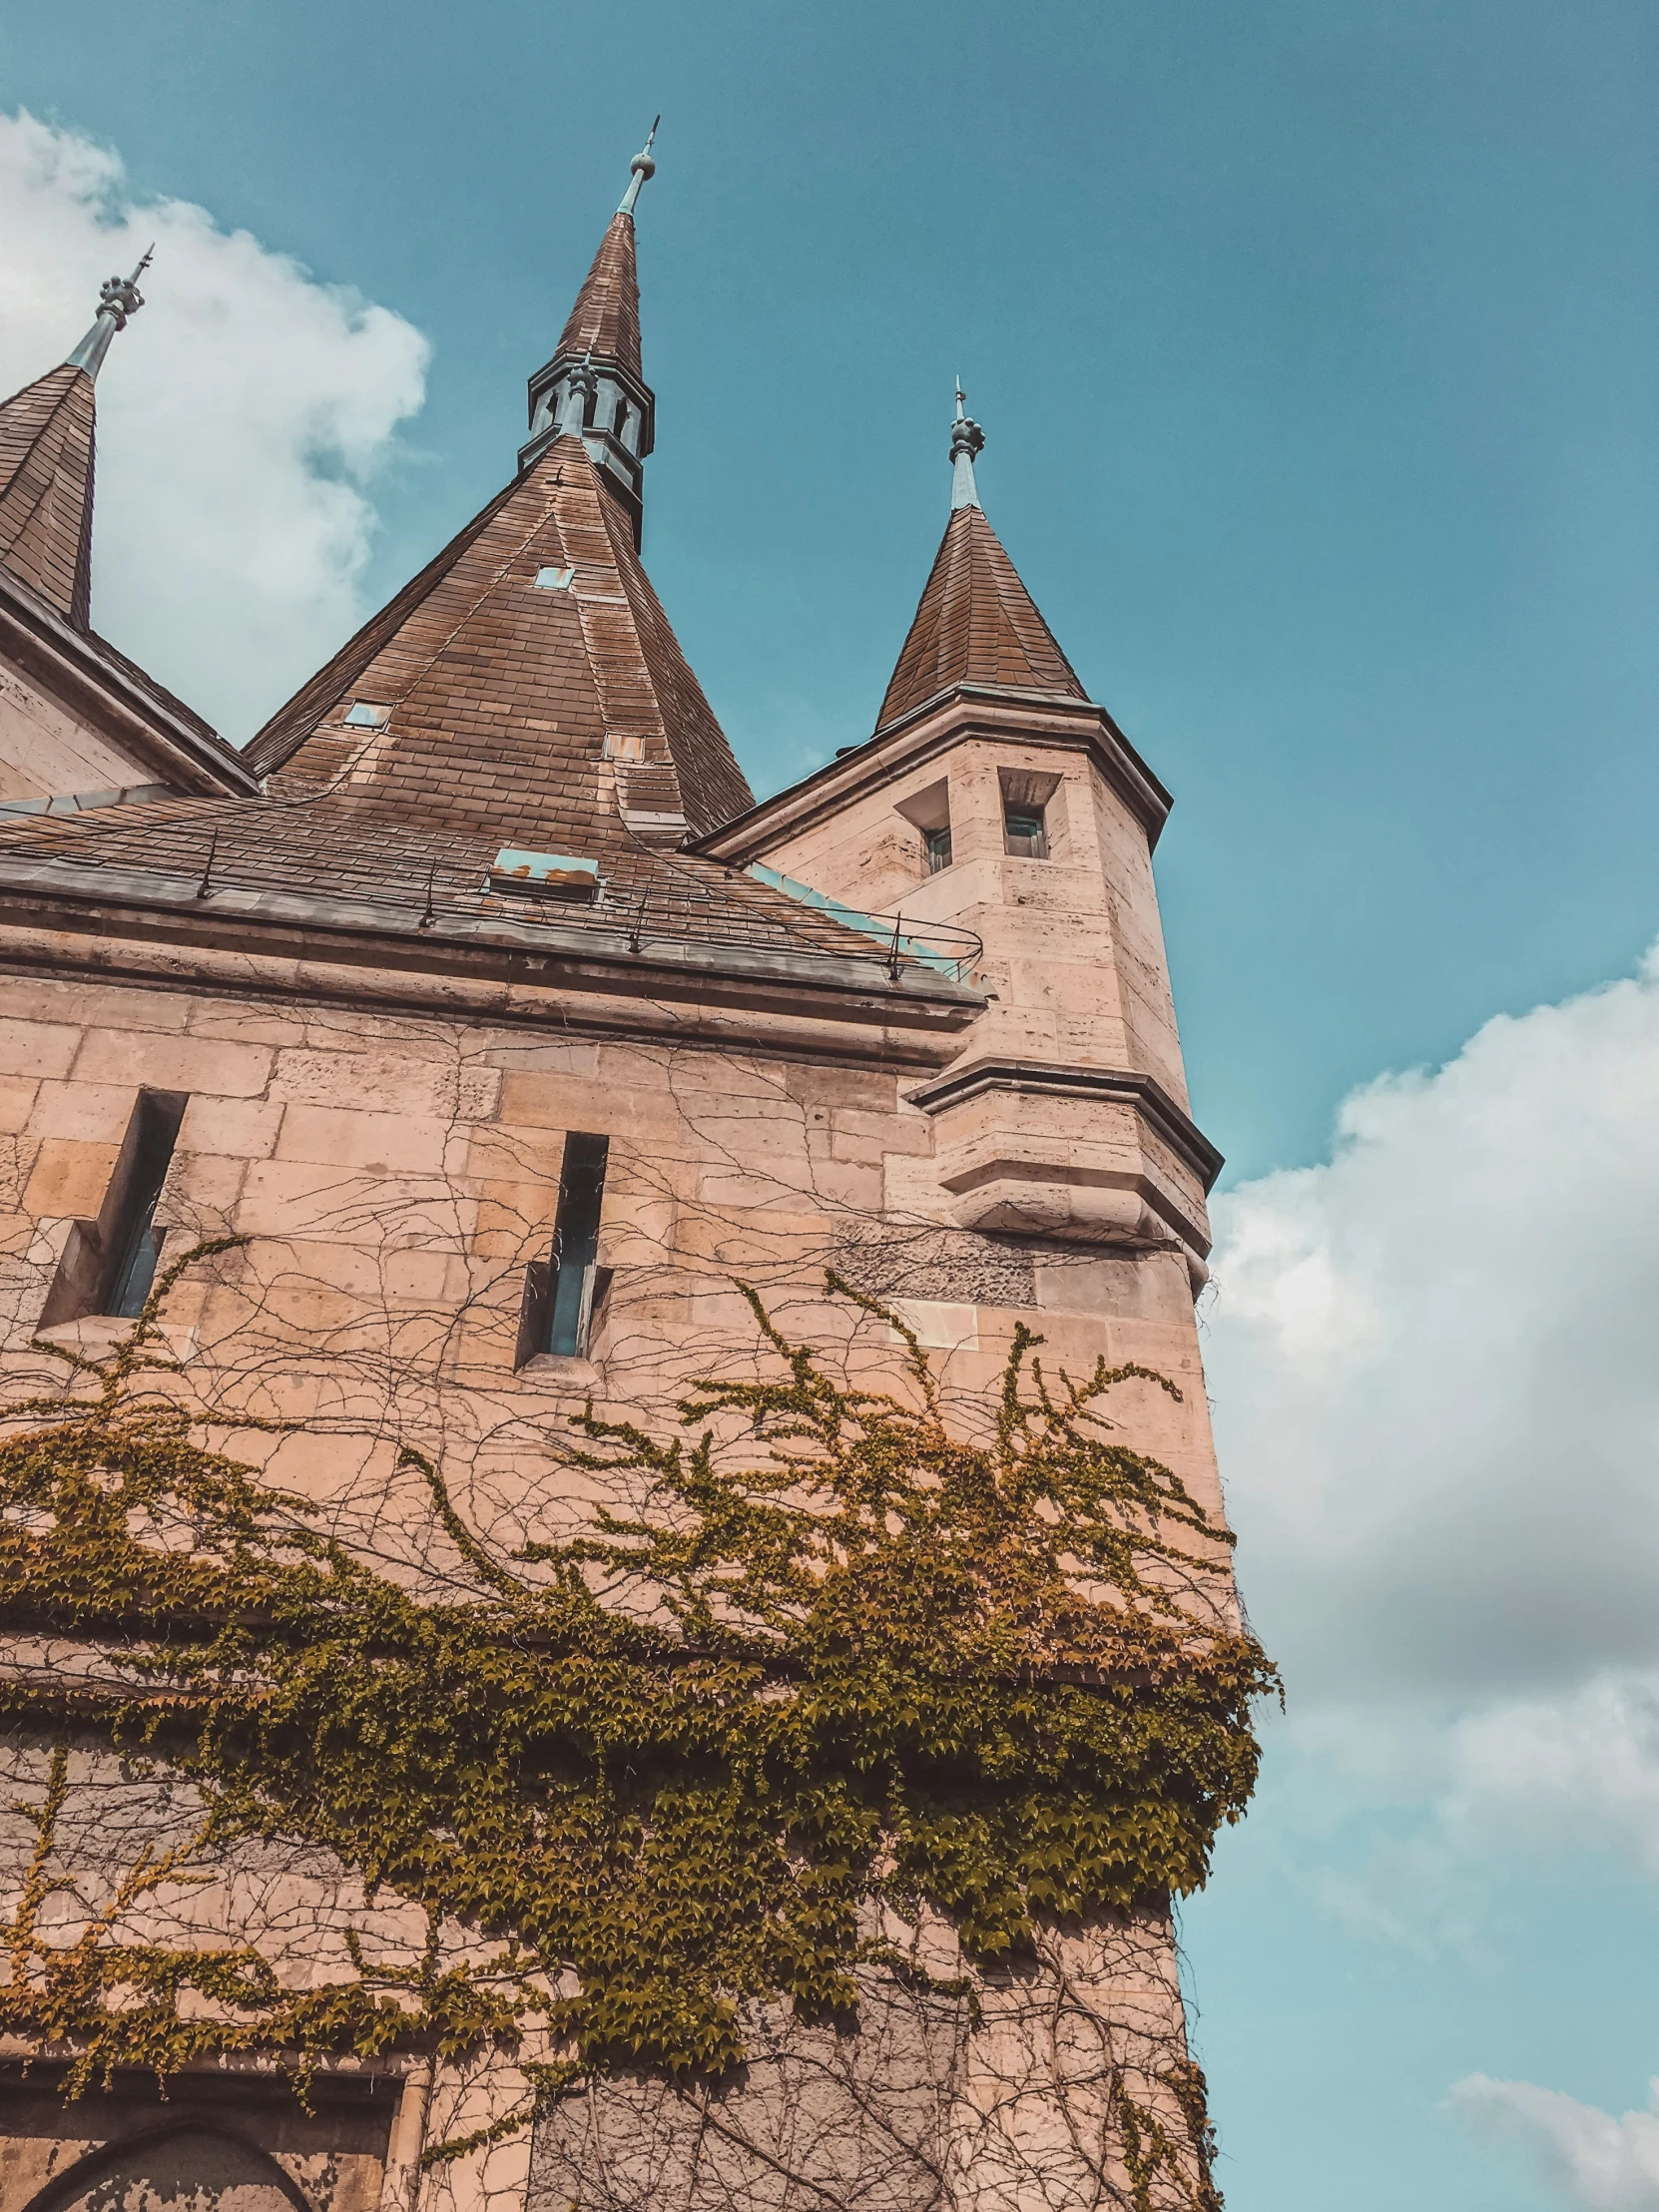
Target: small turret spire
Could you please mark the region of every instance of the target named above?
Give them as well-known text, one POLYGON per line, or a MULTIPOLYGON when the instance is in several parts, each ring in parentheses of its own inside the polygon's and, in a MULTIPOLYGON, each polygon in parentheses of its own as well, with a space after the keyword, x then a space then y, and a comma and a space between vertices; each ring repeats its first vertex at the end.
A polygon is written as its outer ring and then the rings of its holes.
POLYGON ((95 379, 114 335, 125 327, 128 319, 145 303, 137 282, 151 263, 155 250, 153 245, 147 250, 130 277, 111 276, 101 287, 101 300, 93 324, 67 358, 66 365, 83 369, 95 379))
POLYGON ((950 455, 953 466, 952 510, 980 506, 975 483, 974 461, 985 442, 983 430, 964 413, 965 394, 957 378, 955 392, 955 417, 950 446, 950 455))
POLYGON ((661 119, 660 114, 654 121, 643 150, 631 161, 631 180, 617 212, 632 216, 641 186, 654 175, 656 166, 651 151, 661 119))

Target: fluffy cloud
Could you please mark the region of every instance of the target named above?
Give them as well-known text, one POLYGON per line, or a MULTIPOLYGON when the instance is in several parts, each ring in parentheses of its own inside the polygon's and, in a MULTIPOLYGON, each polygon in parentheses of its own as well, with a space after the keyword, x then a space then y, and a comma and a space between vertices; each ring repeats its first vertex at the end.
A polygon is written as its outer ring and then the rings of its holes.
POLYGON ((129 271, 153 239, 157 248, 144 310, 118 340, 100 380, 94 623, 239 742, 363 619, 358 585, 376 520, 368 489, 395 450, 395 428, 421 405, 427 343, 408 322, 348 290, 318 283, 296 263, 242 232, 224 233, 205 210, 173 199, 136 204, 116 154, 25 114, 0 118, 0 392, 18 388, 60 360, 90 322, 104 276, 129 271))
POLYGON ((1619 2118, 1560 2093, 1523 2082, 1494 2080, 1476 2073, 1456 2084, 1451 2093, 1452 2106, 1489 2138, 1518 2140, 1534 2157, 1546 2182, 1570 2204, 1591 2212, 1659 2212, 1659 2081, 1654 2082, 1649 2111, 1629 2111, 1619 2118))
MULTIPOLYGON (((1659 949, 1636 976, 1523 1016, 1490 1021, 1445 1068, 1379 1080, 1345 1102, 1331 1162, 1248 1184, 1222 1202, 1208 1364, 1253 1614, 1287 1665, 1294 1701, 1307 1719, 1382 1692, 1438 1700, 1449 1717, 1520 1698, 1534 1719, 1469 1730, 1468 1757, 1551 1759, 1537 1702, 1659 1666, 1659 949)), ((1584 1710, 1612 1716, 1619 1699, 1610 1692, 1584 1710)))
POLYGON ((1287 1670, 1292 1717, 1285 1782, 1330 1825, 1342 1806, 1415 1810, 1421 1825, 1409 1846, 1389 1843, 1372 1871, 1379 1893, 1348 1908, 1388 1920, 1396 1887, 1416 1895, 1427 1918, 1448 1905, 1455 1867, 1487 1852, 1606 1846, 1659 1877, 1659 947, 1634 976, 1525 1016, 1492 1020, 1442 1069, 1381 1079, 1344 1103, 1330 1162, 1247 1184, 1222 1202, 1207 1361, 1252 1617, 1287 1670), (1392 1883, 1383 1862, 1402 1848, 1444 1871, 1443 1881, 1392 1883))
MULTIPOLYGON (((1291 1720, 1275 1737, 1261 1818, 1316 1909, 1374 1940, 1450 1960, 1488 1957, 1505 1939, 1491 1909, 1495 1877, 1526 1874, 1578 1882, 1604 1852, 1659 1880, 1659 945, 1631 978, 1483 1027, 1444 1068, 1382 1078, 1345 1101, 1329 1161, 1243 1186, 1221 1202, 1206 1361, 1251 1615, 1286 1670, 1291 1720)), ((1563 2201, 1596 2212, 1659 2212, 1659 2109, 1615 2117, 1545 2087, 1471 2076, 1453 2091, 1453 2106, 1485 2135, 1519 2140, 1563 2201)))

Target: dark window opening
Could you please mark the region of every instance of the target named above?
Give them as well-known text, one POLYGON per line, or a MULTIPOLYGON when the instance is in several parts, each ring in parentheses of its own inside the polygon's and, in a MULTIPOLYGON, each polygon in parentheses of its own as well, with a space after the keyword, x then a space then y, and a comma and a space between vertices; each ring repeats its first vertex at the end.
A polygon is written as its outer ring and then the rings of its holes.
POLYGON ((1004 809, 1005 852, 1011 855, 1042 859, 1049 857, 1044 811, 1037 807, 1008 805, 1004 809))
POLYGON ((551 1256, 528 1269, 516 1365, 542 1352, 576 1359, 587 1356, 596 1310, 601 1303, 610 1272, 597 1267, 598 1239, 609 1141, 607 1137, 574 1131, 566 1136, 551 1256))
POLYGON ((45 1328, 99 1314, 135 1319, 142 1313, 153 1289, 166 1230, 155 1225, 155 1212, 170 1168, 189 1094, 141 1089, 97 1221, 75 1221, 38 1326, 45 1328))
POLYGON ((951 830, 948 824, 941 828, 924 830, 924 840, 929 874, 937 873, 952 865, 952 838, 951 830))
POLYGON ((111 1274, 104 1312, 134 1318, 142 1312, 152 1290, 165 1231, 156 1229, 154 1216, 172 1159, 188 1094, 141 1091, 129 1133, 133 1154, 130 1174, 117 1221, 112 1223, 111 1274))
POLYGON ((630 411, 628 403, 625 399, 618 399, 613 424, 613 432, 619 442, 623 440, 628 422, 630 411))

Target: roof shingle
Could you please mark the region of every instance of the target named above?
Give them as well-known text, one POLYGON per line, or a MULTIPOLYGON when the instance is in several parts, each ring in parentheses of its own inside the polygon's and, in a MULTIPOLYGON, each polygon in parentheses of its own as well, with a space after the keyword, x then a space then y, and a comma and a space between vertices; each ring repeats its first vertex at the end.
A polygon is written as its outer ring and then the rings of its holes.
POLYGON ((81 630, 89 628, 95 427, 94 383, 85 369, 65 363, 0 404, 0 564, 81 630))
POLYGON ((983 511, 977 505, 954 508, 876 720, 880 731, 944 691, 967 684, 1084 699, 1088 696, 1036 607, 983 511))
POLYGON ((619 212, 611 221, 564 327, 554 358, 576 355, 615 363, 638 380, 643 376, 634 224, 631 215, 619 212))

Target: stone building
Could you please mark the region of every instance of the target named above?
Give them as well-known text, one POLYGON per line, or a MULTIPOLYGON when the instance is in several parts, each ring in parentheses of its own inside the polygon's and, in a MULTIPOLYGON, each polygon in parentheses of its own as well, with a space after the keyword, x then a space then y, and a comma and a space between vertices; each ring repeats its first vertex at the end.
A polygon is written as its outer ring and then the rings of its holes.
MULTIPOLYGON (((0 409, 0 1284, 12 1397, 93 1384, 175 1260, 200 1248, 154 1316, 155 1389, 174 1394, 322 1514, 330 1536, 411 1585, 456 1570, 407 1454, 441 1466, 457 1513, 497 1559, 589 1512, 605 1478, 550 1453, 547 1439, 585 1403, 660 1425, 691 1376, 764 1366, 745 1283, 791 1338, 825 1343, 857 1374, 886 1374, 911 1329, 969 1427, 1024 1322, 1057 1368, 1133 1367, 1111 1417, 1221 1525, 1193 1306, 1208 1252, 1205 1200, 1221 1159, 1190 1117, 1150 861, 1170 797, 1065 659, 978 503, 979 431, 956 403, 950 517, 871 735, 784 793, 756 802, 639 560, 654 403, 641 363, 634 221, 646 150, 547 364, 529 379, 529 434, 509 483, 238 753, 90 629, 94 376, 139 294, 113 279, 87 341, 0 409), (893 1318, 830 1297, 830 1267, 893 1318)), ((750 2004, 748 2064, 713 2087, 620 2070, 514 2128, 535 2048, 401 2046, 319 2059, 300 2098, 270 2050, 198 2055, 166 2084, 124 2062, 64 2102, 76 2037, 11 2032, 0 2090, 0 2212, 437 2212, 446 2206, 948 2207, 964 2212, 1209 2203, 1167 1911, 1160 1902, 1056 1921, 1014 1969, 964 1963, 947 1915, 921 1913, 903 1938, 944 1964, 931 1983, 866 1960, 856 2018, 796 2019, 782 2002, 750 2004)), ((347 1973, 345 1925, 418 1948, 407 1912, 317 1849, 271 1833, 99 1917, 97 1859, 173 1849, 179 1799, 157 1764, 98 1748, 97 1703, 128 1694, 135 1638, 161 1634, 137 1597, 105 1637, 6 1585, 6 1682, 47 1698, 11 1711, 22 1790, 7 1839, 13 1987, 57 1944, 151 1940, 160 1919, 254 1945, 293 1987, 347 1973), (65 1825, 45 1834, 51 1698, 60 1697, 65 1825), (25 1936, 19 1904, 51 1841, 67 1871, 25 1936)))

